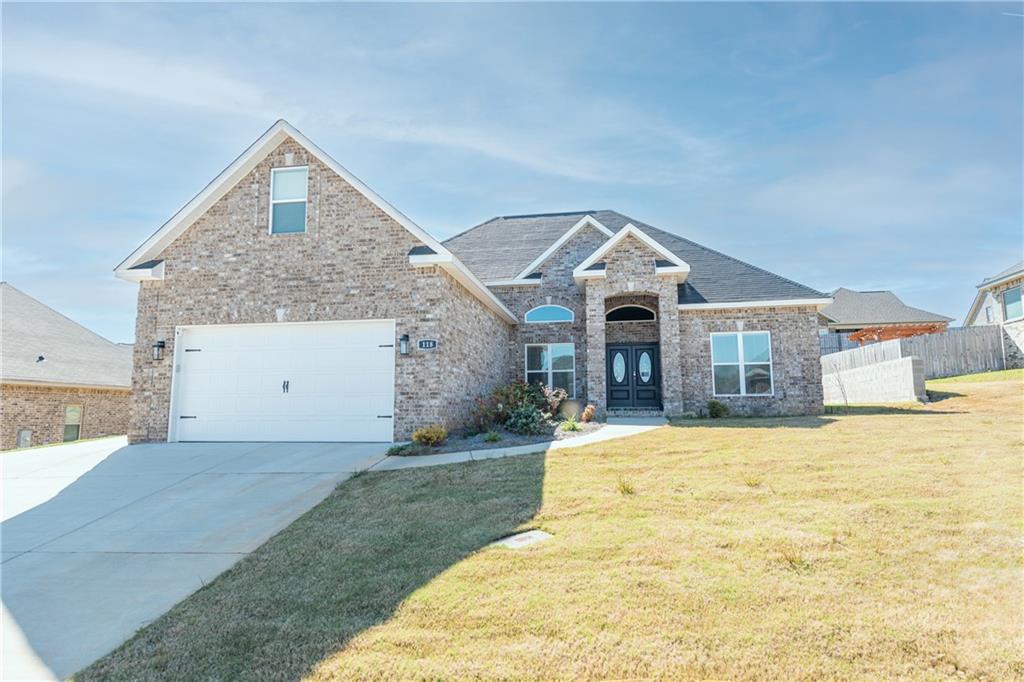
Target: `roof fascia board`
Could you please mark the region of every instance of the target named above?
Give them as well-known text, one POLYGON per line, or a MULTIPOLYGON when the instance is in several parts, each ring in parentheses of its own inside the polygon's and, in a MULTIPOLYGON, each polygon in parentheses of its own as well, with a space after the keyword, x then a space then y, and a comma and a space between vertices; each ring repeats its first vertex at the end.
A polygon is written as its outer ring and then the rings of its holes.
POLYGON ((115 271, 115 276, 121 279, 132 282, 137 282, 155 280, 163 280, 165 276, 165 267, 164 262, 161 262, 151 268, 142 269, 136 268, 115 271))
POLYGON ((517 279, 500 280, 496 280, 484 282, 485 285, 489 287, 514 286, 536 286, 541 284, 541 278, 535 278, 529 279, 515 278, 517 279))
MULTIPOLYGON (((577 279, 586 279, 594 276, 586 272, 588 268, 602 258, 618 244, 628 236, 633 236, 667 260, 673 263, 676 269, 671 272, 678 274, 684 274, 689 273, 690 269, 689 265, 675 254, 631 223, 628 223, 573 270, 573 277, 577 279)), ((667 271, 669 266, 657 269, 667 271)))
POLYGON ((815 306, 819 309, 833 302, 833 298, 806 298, 802 299, 787 299, 756 301, 743 301, 714 303, 678 304, 678 310, 702 310, 773 307, 815 306))
POLYGON ((989 293, 987 289, 979 289, 969 309, 967 314, 964 319, 964 326, 972 326, 981 309, 981 305, 985 297, 989 293))
POLYGON ((579 231, 585 226, 589 225, 600 231, 607 237, 613 237, 613 232, 594 217, 588 214, 581 219, 561 236, 539 256, 517 275, 515 279, 520 279, 524 278, 531 273, 542 264, 579 231))

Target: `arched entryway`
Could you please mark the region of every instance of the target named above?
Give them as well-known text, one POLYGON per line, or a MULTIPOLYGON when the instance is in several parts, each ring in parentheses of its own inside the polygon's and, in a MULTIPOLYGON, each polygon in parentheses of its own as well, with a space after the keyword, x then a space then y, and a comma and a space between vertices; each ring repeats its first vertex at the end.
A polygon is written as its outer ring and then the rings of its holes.
POLYGON ((608 297, 605 301, 605 334, 606 402, 608 409, 662 409, 660 345, 660 333, 658 317, 658 296, 651 294, 630 294, 608 297))

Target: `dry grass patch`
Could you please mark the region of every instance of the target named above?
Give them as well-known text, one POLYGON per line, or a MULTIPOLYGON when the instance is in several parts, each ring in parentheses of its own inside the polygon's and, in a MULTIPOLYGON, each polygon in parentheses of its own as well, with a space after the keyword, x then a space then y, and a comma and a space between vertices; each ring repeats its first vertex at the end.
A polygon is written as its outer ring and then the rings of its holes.
POLYGON ((1019 381, 942 384, 951 396, 931 405, 904 410, 792 419, 696 421, 630 438, 550 454, 362 476, 340 486, 332 496, 238 565, 80 675, 84 679, 288 679, 629 678, 816 679, 826 678, 1007 679, 1022 678, 1022 393, 1019 381), (555 537, 524 550, 482 549, 491 540, 527 526, 543 528, 555 537))

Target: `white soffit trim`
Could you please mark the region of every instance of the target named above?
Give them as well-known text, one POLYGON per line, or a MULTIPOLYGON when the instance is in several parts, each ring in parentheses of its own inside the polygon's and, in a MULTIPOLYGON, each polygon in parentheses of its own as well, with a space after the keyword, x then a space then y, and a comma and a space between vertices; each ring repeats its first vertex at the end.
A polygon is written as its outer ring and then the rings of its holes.
POLYGON ((604 271, 587 271, 587 268, 595 264, 624 239, 629 236, 635 237, 673 265, 656 268, 658 274, 688 274, 690 270, 689 265, 675 254, 631 223, 628 223, 572 271, 574 278, 604 277, 604 271))
POLYGON ((807 298, 803 299, 785 299, 777 300, 745 301, 714 303, 678 304, 678 310, 722 309, 745 308, 774 307, 815 306, 819 308, 832 303, 834 299, 830 298, 807 298))
POLYGON ((450 268, 458 280, 487 305, 513 323, 517 319, 458 259, 439 242, 380 196, 285 120, 280 119, 273 125, 198 194, 115 268, 115 276, 132 281, 124 273, 135 265, 155 258, 171 243, 254 168, 274 149, 289 136, 384 212, 431 249, 439 256, 447 256, 450 268))
POLYGON ((122 279, 133 282, 138 282, 152 280, 164 280, 165 266, 163 260, 150 267, 136 267, 117 272, 117 276, 122 279))
POLYGON ((541 283, 541 278, 532 278, 530 279, 520 279, 496 280, 484 282, 485 285, 489 287, 512 286, 535 286, 541 283))
POLYGON ((979 289, 964 319, 963 326, 972 326, 977 316, 980 312, 982 307, 981 305, 985 298, 989 293, 989 289, 979 289))
POLYGON ((978 289, 981 291, 991 290, 993 288, 1006 282, 1024 277, 1024 270, 1020 270, 999 279, 991 281, 979 286, 978 289))
POLYGON ((592 216, 588 214, 581 219, 532 262, 521 272, 517 275, 515 279, 520 279, 524 278, 531 273, 544 262, 572 237, 584 227, 589 225, 597 229, 609 238, 613 236, 613 232, 597 220, 592 216))

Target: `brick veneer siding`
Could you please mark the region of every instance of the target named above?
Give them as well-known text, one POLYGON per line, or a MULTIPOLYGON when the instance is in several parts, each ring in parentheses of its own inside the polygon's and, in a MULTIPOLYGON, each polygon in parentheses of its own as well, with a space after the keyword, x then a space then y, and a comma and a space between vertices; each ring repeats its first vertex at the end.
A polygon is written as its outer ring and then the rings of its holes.
POLYGON ((4 384, 0 386, 0 450, 14 449, 17 444, 17 432, 29 428, 32 432, 31 446, 62 442, 64 433, 65 408, 70 405, 82 405, 81 439, 128 433, 129 389, 100 389, 4 384))
POLYGON ((764 308, 709 310, 679 310, 679 321, 681 345, 682 387, 684 407, 688 412, 706 410, 707 400, 714 398, 727 404, 734 413, 746 415, 819 414, 823 412, 823 397, 819 351, 817 312, 813 307, 764 308), (773 368, 774 396, 718 397, 713 396, 710 333, 731 331, 770 331, 773 368))
POLYGON ((572 270, 608 239, 604 234, 591 226, 585 226, 556 251, 538 268, 543 274, 541 285, 494 287, 493 291, 516 316, 520 322, 512 336, 510 350, 513 366, 512 373, 515 378, 524 378, 526 344, 571 342, 575 344, 576 364, 576 399, 581 402, 587 401, 587 371, 589 354, 587 343, 587 319, 583 292, 572 277, 572 270), (574 323, 555 323, 527 324, 523 322, 525 313, 536 306, 550 304, 567 307, 574 312, 574 323))
POLYGON ((175 326, 190 325, 322 321, 356 319, 396 319, 396 335, 409 334, 413 348, 409 356, 400 356, 396 340, 395 436, 406 439, 415 428, 440 421, 452 427, 462 424, 473 397, 508 377, 510 327, 440 268, 413 268, 408 261, 408 252, 421 242, 293 140, 286 140, 160 254, 165 263, 165 280, 142 282, 139 288, 130 436, 131 441, 166 440, 175 326), (268 234, 270 169, 288 165, 309 165, 306 233, 275 235, 268 234), (168 344, 162 361, 150 359, 150 345, 160 338, 168 344), (414 341, 424 338, 439 339, 437 350, 416 350, 414 341))
MULTIPOLYGON (((606 344, 621 343, 657 343, 660 339, 660 331, 656 313, 656 319, 651 321, 606 322, 605 333, 606 344)), ((638 305, 657 312, 658 306, 658 298, 652 295, 631 295, 613 296, 605 300, 605 306, 606 314, 613 309, 626 305, 638 305)))
MULTIPOLYGON (((646 300, 657 300, 658 338, 661 361, 662 403, 666 415, 678 415, 683 410, 679 352, 679 329, 677 284, 674 278, 656 276, 655 271, 656 254, 647 246, 629 235, 605 255, 605 277, 586 279, 585 284, 585 295, 587 310, 587 337, 589 347, 602 349, 588 358, 588 399, 602 411, 606 410, 606 362, 604 349, 608 339, 608 328, 616 323, 606 323, 605 316, 611 297, 644 295, 646 300)), ((612 338, 616 338, 617 330, 612 332, 612 338)))
MULTIPOLYGON (((1024 368, 1024 320, 1005 321, 1005 311, 1003 299, 1003 295, 1007 289, 1024 285, 1024 276, 1008 281, 994 288, 991 292, 995 302, 993 306, 994 323, 1001 325, 1004 362, 1006 368, 1024 368)), ((984 310, 979 315, 980 319, 984 320, 984 310)))

